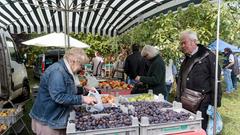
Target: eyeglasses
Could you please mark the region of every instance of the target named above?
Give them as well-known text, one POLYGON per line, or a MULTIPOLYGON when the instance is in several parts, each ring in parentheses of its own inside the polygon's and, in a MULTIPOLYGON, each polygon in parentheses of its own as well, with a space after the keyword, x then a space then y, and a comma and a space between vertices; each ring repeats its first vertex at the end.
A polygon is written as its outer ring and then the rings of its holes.
POLYGON ((82 68, 84 68, 84 64, 83 66, 80 60, 74 60, 74 62, 79 64, 82 68))

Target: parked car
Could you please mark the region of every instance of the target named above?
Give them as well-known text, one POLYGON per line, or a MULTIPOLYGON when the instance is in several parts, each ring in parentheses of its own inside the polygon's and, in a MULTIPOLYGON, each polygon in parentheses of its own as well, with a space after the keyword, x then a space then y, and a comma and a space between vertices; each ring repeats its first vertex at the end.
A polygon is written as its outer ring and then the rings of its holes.
POLYGON ((22 96, 24 100, 25 99, 30 97, 30 90, 28 77, 26 68, 23 62, 23 60, 20 56, 16 46, 12 38, 8 32, 9 31, 3 30, 5 29, 0 29, 0 88, 1 86, 0 93, 0 99, 3 100, 11 100, 16 98, 17 97, 22 96))
POLYGON ((64 50, 54 49, 56 50, 50 50, 46 52, 43 54, 38 55, 34 62, 33 69, 33 73, 35 78, 40 78, 43 72, 51 65, 56 62, 63 57, 64 53, 64 50))

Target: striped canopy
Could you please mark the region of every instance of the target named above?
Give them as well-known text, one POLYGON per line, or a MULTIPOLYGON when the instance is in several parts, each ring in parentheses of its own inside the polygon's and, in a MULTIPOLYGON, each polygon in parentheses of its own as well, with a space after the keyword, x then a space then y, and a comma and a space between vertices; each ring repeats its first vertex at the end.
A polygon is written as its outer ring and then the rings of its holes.
POLYGON ((169 10, 176 11, 178 7, 186 8, 190 3, 198 4, 203 0, 66 0, 68 1, 62 0, 0 0, 0 27, 7 29, 12 33, 19 33, 24 32, 29 33, 33 32, 42 33, 63 32, 66 27, 64 26, 68 26, 69 32, 76 32, 74 33, 82 32, 87 33, 89 32, 94 34, 107 35, 112 36, 120 34, 139 23, 147 19, 158 15, 161 13, 167 13, 169 10), (65 18, 66 11, 68 17, 65 18), (68 25, 64 25, 66 20, 68 25))

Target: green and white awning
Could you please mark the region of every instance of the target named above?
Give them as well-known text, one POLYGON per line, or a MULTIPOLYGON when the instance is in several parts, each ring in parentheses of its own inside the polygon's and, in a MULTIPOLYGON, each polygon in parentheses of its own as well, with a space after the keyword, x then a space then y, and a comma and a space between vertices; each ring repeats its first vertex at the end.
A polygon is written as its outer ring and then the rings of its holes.
POLYGON ((176 11, 178 7, 186 8, 190 3, 198 4, 203 0, 68 0, 68 7, 65 0, 0 0, 0 27, 3 27, 7 29, 12 33, 19 33, 24 32, 29 33, 33 32, 42 33, 60 32, 64 31, 65 23, 65 10, 69 13, 68 23, 69 32, 76 32, 74 33, 82 32, 87 33, 89 32, 95 34, 97 33, 101 35, 108 35, 112 36, 120 34, 126 31, 126 30, 147 19, 158 15, 161 13, 167 13, 169 10, 176 11))

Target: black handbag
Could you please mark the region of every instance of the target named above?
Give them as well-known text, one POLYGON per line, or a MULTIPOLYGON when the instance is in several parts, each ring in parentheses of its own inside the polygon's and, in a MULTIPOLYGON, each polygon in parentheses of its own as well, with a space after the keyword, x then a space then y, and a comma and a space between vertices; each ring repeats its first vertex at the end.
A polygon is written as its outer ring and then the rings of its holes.
POLYGON ((194 113, 196 113, 200 105, 205 97, 205 94, 203 94, 199 92, 189 89, 185 89, 182 94, 181 98, 181 102, 183 107, 184 108, 194 113))

